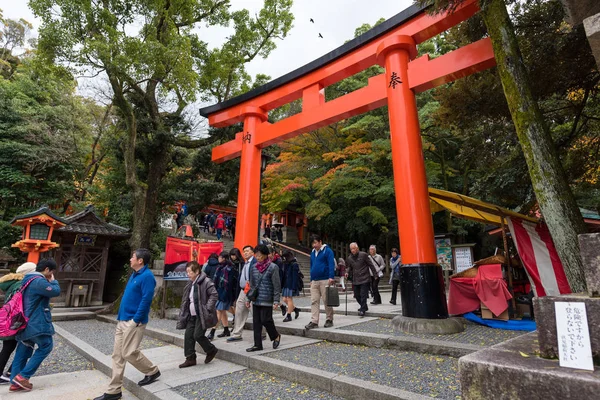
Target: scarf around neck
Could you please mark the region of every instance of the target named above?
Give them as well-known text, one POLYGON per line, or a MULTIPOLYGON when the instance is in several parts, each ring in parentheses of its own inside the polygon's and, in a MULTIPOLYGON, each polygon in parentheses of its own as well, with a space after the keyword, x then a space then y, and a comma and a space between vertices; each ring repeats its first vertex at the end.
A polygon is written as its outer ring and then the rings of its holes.
POLYGON ((258 261, 257 259, 256 267, 261 274, 267 269, 270 264, 271 261, 267 258, 266 258, 262 261, 258 261))

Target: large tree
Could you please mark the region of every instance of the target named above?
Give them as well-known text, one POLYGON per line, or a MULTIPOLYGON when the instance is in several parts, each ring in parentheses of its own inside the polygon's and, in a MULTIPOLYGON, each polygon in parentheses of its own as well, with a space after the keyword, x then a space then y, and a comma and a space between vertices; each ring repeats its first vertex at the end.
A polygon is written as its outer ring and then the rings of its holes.
MULTIPOLYGON (((530 82, 529 73, 523 59, 515 31, 504 0, 480 0, 481 15, 492 43, 497 63, 497 71, 500 77, 507 103, 528 168, 537 201, 550 231, 572 290, 576 292, 584 291, 586 287, 577 235, 586 231, 584 223, 570 188, 569 183, 547 124, 537 102, 530 82)), ((434 0, 433 11, 438 12, 453 10, 465 0, 434 0)), ((423 4, 430 4, 431 0, 417 0, 423 4)))
POLYGON ((190 125, 186 118, 186 109, 196 100, 223 100, 247 90, 252 82, 243 66, 258 56, 265 57, 275 48, 275 39, 286 37, 294 18, 290 12, 292 0, 265 0, 263 8, 253 17, 248 10, 230 11, 229 0, 110 0, 92 1, 70 0, 30 0, 29 4, 36 15, 42 19, 39 42, 40 52, 54 60, 67 63, 80 71, 107 77, 113 98, 113 103, 126 133, 122 143, 127 187, 132 195, 133 213, 133 226, 130 244, 133 248, 149 246, 151 234, 156 225, 161 184, 173 164, 175 146, 199 147, 215 139, 193 141, 189 139, 190 125), (202 39, 205 29, 212 26, 230 26, 234 29, 220 48, 210 49, 202 39))

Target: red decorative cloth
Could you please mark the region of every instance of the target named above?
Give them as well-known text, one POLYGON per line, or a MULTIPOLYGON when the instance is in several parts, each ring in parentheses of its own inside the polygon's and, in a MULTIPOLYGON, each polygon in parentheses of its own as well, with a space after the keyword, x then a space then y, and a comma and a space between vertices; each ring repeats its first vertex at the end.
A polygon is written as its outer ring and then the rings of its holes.
POLYGON ((477 277, 473 278, 451 278, 448 305, 449 313, 454 315, 467 313, 479 309, 481 302, 492 311, 495 315, 499 315, 508 308, 507 301, 511 299, 512 297, 502 276, 501 268, 501 264, 479 265, 477 277))

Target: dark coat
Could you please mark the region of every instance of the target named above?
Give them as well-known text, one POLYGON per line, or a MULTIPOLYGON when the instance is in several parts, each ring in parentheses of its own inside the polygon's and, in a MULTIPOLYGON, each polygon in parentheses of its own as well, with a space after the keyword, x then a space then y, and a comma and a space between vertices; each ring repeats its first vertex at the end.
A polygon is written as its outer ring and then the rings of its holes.
POLYGON ((369 256, 366 252, 359 251, 358 255, 351 254, 347 257, 346 262, 347 271, 349 279, 353 282, 354 285, 358 285, 372 282, 371 281, 371 275, 369 271, 372 270, 373 276, 377 276, 377 272, 375 268, 369 258, 369 256))
POLYGON ((190 292, 193 286, 194 292, 193 298, 198 312, 198 317, 203 329, 207 329, 216 325, 218 320, 216 310, 216 305, 218 298, 218 294, 213 282, 207 276, 203 271, 201 273, 195 286, 191 280, 186 286, 184 290, 180 311, 179 320, 176 327, 178 329, 185 329, 190 318, 190 292))
POLYGON ((215 275, 214 283, 218 293, 218 300, 225 303, 231 303, 235 302, 236 287, 239 287, 238 282, 238 274, 234 270, 230 263, 229 263, 219 265, 219 266, 215 275))
POLYGON ((284 263, 282 284, 282 288, 293 289, 293 296, 297 296, 299 287, 299 266, 295 259, 290 263, 284 263))
POLYGON ((204 271, 210 280, 214 281, 215 274, 219 265, 218 259, 216 258, 209 258, 206 265, 203 269, 203 273, 204 271))
POLYGON ((50 298, 57 297, 60 295, 60 287, 58 281, 49 282, 40 272, 33 272, 26 275, 21 283, 24 284, 30 280, 36 279, 30 283, 23 293, 23 307, 25 316, 29 318, 26 328, 16 334, 16 340, 21 341, 26 341, 38 336, 47 335, 53 335, 55 332, 52 322, 52 318, 49 303, 50 298))

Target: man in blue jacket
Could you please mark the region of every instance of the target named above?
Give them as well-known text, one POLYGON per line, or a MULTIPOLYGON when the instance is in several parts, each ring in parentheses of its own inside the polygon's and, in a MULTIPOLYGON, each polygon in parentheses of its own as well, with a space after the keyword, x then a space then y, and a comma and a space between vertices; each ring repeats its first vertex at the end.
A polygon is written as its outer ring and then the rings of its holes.
POLYGON ((48 299, 59 296, 60 292, 59 284, 53 277, 58 264, 52 259, 43 259, 37 265, 35 271, 25 275, 22 282, 22 287, 31 281, 23 293, 23 308, 25 316, 29 318, 26 328, 15 335, 18 343, 11 371, 11 384, 10 391, 30 391, 33 387, 29 380, 52 350, 54 329, 48 299), (37 350, 33 351, 36 344, 37 350))
MULTIPOLYGON (((318 327, 320 310, 320 305, 321 297, 325 303, 327 286, 334 284, 335 259, 333 251, 327 245, 322 243, 322 239, 319 235, 315 235, 311 237, 312 249, 310 261, 310 273, 311 313, 311 322, 304 329, 312 329, 318 327)), ((333 308, 325 306, 326 316, 326 321, 323 327, 327 328, 333 326, 333 308)))
POLYGON ((112 376, 108 391, 93 400, 117 400, 122 398, 122 383, 126 363, 128 362, 146 376, 138 383, 139 387, 150 384, 158 379, 161 374, 158 368, 140 352, 140 346, 149 317, 148 317, 156 283, 153 273, 148 267, 152 254, 146 249, 137 249, 132 255, 130 262, 131 267, 134 271, 129 279, 122 298, 117 319, 118 320, 112 357, 112 376))

